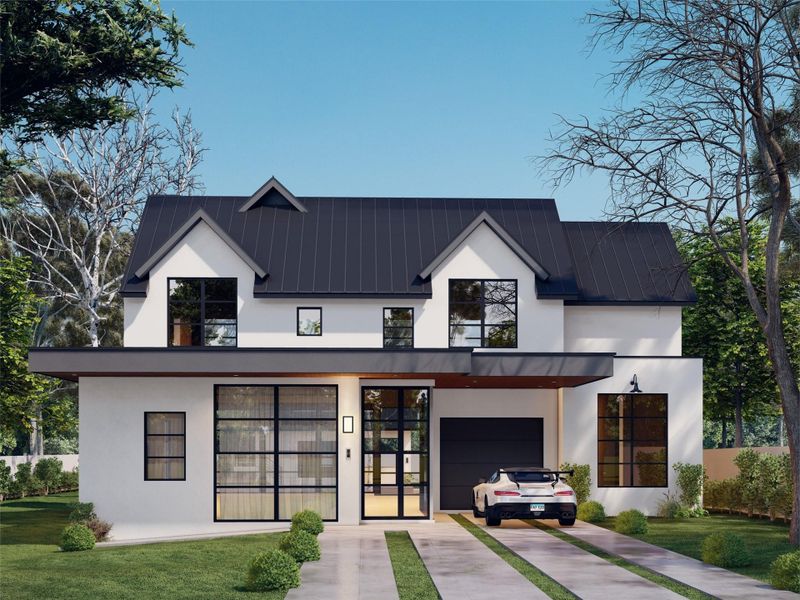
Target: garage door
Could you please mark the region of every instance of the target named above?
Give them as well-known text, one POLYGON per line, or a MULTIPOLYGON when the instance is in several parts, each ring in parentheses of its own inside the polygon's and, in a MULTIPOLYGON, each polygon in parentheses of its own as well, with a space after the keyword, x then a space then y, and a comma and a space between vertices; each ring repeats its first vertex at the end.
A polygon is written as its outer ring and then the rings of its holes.
POLYGON ((500 466, 543 466, 543 418, 442 418, 440 422, 440 509, 445 510, 461 510, 470 508, 471 489, 480 478, 486 478, 500 466))

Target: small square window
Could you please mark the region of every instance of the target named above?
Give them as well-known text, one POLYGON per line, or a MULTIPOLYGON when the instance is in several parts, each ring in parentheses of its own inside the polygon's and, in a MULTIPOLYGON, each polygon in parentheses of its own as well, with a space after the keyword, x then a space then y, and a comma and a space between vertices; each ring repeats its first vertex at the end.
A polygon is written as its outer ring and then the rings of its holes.
POLYGON ((298 307, 297 312, 297 336, 322 336, 322 307, 298 307))

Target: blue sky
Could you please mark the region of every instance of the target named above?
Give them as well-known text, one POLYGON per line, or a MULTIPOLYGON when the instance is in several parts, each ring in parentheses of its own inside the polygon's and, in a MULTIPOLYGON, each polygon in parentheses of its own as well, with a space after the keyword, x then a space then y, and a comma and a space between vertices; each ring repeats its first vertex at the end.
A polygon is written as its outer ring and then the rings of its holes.
POLYGON ((610 68, 611 56, 604 52, 586 53, 586 38, 590 31, 580 20, 591 5, 585 2, 521 3, 304 3, 163 1, 163 8, 176 13, 196 47, 184 50, 185 87, 159 95, 157 110, 166 117, 174 105, 190 110, 209 150, 200 171, 209 194, 250 194, 273 173, 297 195, 464 196, 556 197, 563 219, 599 219, 608 194, 605 178, 584 175, 568 186, 554 191, 531 164, 530 158, 546 150, 548 132, 557 124, 556 114, 597 116, 612 101, 600 76, 610 68))

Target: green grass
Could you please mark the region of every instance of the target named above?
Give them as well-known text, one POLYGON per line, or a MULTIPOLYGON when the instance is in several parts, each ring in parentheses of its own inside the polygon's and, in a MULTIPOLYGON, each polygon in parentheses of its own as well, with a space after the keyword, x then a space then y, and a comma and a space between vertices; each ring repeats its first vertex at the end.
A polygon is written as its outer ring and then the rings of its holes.
POLYGON ((250 598, 277 600, 286 596, 283 592, 260 594, 244 593, 241 588, 249 559, 258 551, 276 547, 281 534, 273 533, 188 542, 175 542, 95 549, 90 551, 66 553, 58 551, 60 533, 67 522, 69 504, 77 500, 76 492, 45 497, 34 497, 0 503, 0 587, 3 597, 18 600, 52 598, 60 600, 105 598, 126 599, 156 598, 233 599, 246 600, 250 598))
MULTIPOLYGON (((769 583, 769 567, 777 556, 793 550, 788 540, 788 525, 780 523, 774 523, 767 520, 755 519, 730 515, 714 514, 707 517, 675 520, 652 518, 648 519, 649 526, 648 533, 631 536, 644 541, 701 560, 701 546, 704 538, 714 532, 721 531, 731 531, 742 536, 750 548, 753 560, 750 566, 730 570, 769 583)), ((599 525, 613 530, 614 519, 610 518, 599 525)))
POLYGON ((600 558, 625 569, 643 578, 692 600, 713 600, 714 597, 703 592, 646 568, 630 562, 618 556, 609 553, 585 541, 575 538, 559 529, 554 528, 538 521, 525 519, 525 522, 600 558))
POLYGON ((385 535, 400 600, 439 600, 440 596, 430 576, 407 531, 386 531, 385 535))
POLYGON ((452 514, 451 517, 466 529, 531 582, 551 598, 558 600, 576 600, 578 597, 534 566, 520 557, 489 534, 460 514, 452 514))

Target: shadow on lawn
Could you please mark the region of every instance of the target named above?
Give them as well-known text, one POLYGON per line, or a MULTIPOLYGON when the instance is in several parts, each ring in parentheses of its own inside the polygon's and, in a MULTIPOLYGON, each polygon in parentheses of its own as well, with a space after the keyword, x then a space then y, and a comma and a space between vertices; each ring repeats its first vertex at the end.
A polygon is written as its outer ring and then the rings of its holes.
POLYGON ((78 500, 74 493, 67 496, 49 496, 6 501, 0 504, 0 545, 59 545, 61 532, 68 523, 68 516, 72 510, 71 505, 78 500))

